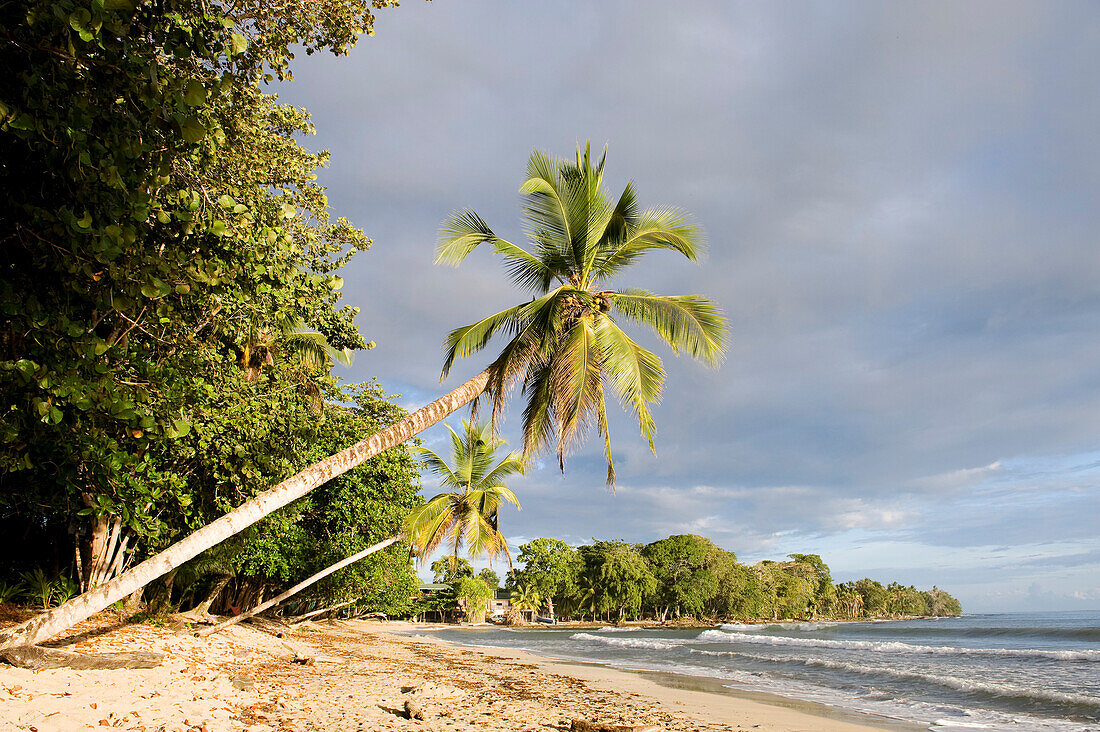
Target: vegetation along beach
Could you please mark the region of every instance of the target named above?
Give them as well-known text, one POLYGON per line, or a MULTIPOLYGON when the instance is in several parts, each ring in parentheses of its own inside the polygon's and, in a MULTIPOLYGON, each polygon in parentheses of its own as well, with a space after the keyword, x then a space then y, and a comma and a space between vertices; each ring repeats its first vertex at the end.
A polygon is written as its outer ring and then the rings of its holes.
POLYGON ((753 3, 556 2, 325 0, 4 0, 0 15, 0 730, 124 729, 145 732, 455 730, 610 732, 978 729, 1077 732, 1100 729, 1100 420, 1095 342, 1100 316, 1094 236, 1098 114, 1088 70, 1097 66, 1097 9, 1086 4, 753 3))

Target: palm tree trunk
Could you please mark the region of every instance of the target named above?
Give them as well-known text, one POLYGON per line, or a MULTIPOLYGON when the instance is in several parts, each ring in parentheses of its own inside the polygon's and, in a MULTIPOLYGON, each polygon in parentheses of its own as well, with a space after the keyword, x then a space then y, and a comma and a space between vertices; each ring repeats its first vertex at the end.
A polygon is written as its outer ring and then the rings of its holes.
POLYGON ((190 611, 203 615, 207 615, 211 606, 232 578, 232 575, 227 574, 221 576, 215 583, 207 594, 205 598, 190 611))
POLYGON ((285 621, 291 624, 295 627, 313 617, 353 604, 357 600, 351 600, 339 604, 318 609, 302 615, 286 618, 285 621))
POLYGON ((156 555, 102 585, 26 622, 0 632, 0 649, 38 643, 62 632, 105 608, 302 496, 331 479, 344 473, 389 448, 402 443, 439 422, 483 393, 489 381, 488 368, 454 390, 379 432, 313 465, 253 498, 156 555))
POLYGON ((256 606, 250 610, 241 613, 211 627, 197 632, 197 636, 205 636, 215 633, 239 622, 254 616, 280 603, 324 578, 347 566, 356 562, 365 557, 397 542, 402 537, 398 535, 385 540, 340 561, 313 575, 273 598, 256 606))

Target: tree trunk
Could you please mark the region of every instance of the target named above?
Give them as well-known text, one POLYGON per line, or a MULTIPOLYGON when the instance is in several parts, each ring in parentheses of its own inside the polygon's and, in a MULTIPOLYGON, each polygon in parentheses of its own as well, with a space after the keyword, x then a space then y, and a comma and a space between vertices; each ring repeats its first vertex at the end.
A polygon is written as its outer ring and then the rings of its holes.
POLYGON ((309 619, 327 612, 333 611, 354 603, 357 600, 351 600, 335 605, 312 611, 302 615, 285 618, 286 622, 294 626, 307 621, 309 619))
POLYGON ((489 373, 487 369, 449 393, 377 433, 313 465, 253 498, 156 555, 110 581, 20 625, 0 631, 0 649, 37 643, 56 635, 91 616, 277 510, 389 448, 402 443, 439 422, 483 393, 489 381, 489 373))
POLYGON ((339 570, 353 563, 398 541, 401 537, 395 536, 344 559, 315 574, 268 601, 264 602, 249 610, 206 629, 197 632, 196 636, 207 636, 260 613, 276 605, 339 570))
POLYGON ((195 606, 191 612, 196 612, 201 615, 207 615, 211 606, 232 578, 232 575, 227 574, 220 577, 215 583, 204 599, 200 603, 195 606))

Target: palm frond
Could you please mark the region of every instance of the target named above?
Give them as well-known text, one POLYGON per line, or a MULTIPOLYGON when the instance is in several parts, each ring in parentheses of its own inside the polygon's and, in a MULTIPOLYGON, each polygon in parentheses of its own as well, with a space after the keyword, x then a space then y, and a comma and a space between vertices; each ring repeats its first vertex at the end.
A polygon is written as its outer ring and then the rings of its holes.
POLYGON ((727 321, 721 309, 705 298, 693 295, 681 296, 658 296, 643 290, 629 290, 609 295, 613 309, 631 320, 647 325, 678 354, 685 349, 692 357, 712 365, 720 362, 726 347, 727 331, 727 321))
POLYGON ((689 216, 680 209, 672 207, 657 207, 648 209, 639 214, 635 223, 628 231, 626 236, 613 248, 608 248, 593 265, 593 277, 600 279, 605 279, 619 272, 649 251, 656 249, 665 249, 677 251, 692 261, 697 261, 705 246, 705 238, 701 229, 691 224, 689 216))
POLYGON ((554 276, 543 262, 522 248, 497 236, 475 211, 465 209, 451 215, 442 225, 435 263, 457 266, 482 243, 489 243, 493 248, 494 252, 504 258, 506 269, 513 283, 526 289, 547 289, 554 276))
POLYGON ((611 444, 610 433, 607 420, 606 407, 606 400, 602 388, 599 392, 599 401, 597 407, 598 431, 604 438, 604 448, 607 464, 606 483, 609 488, 614 491, 616 473, 614 467, 611 444))
POLYGON ((523 389, 528 398, 523 414, 522 428, 524 437, 523 458, 528 461, 531 456, 541 452, 556 430, 557 421, 553 411, 551 396, 552 380, 551 381, 552 368, 550 361, 535 364, 528 372, 523 389))
POLYGON ((503 327, 511 327, 522 323, 525 315, 532 305, 540 301, 539 300, 520 304, 494 314, 472 324, 455 329, 449 333, 445 341, 446 354, 441 379, 446 378, 456 359, 467 357, 485 348, 498 330, 503 327))
POLYGON ((504 479, 515 475, 526 475, 527 464, 523 458, 522 453, 518 452, 511 452, 487 474, 482 478, 482 484, 493 487, 499 487, 504 488, 503 483, 504 479))
POLYGON ((660 359, 656 355, 634 342, 609 318, 601 317, 595 327, 597 340, 605 354, 604 371, 609 377, 612 387, 619 397, 620 403, 637 418, 642 435, 648 440, 651 450, 655 450, 654 441, 655 425, 648 407, 660 399, 665 373, 660 359))
POLYGON ((435 263, 456 266, 460 263, 481 244, 496 239, 495 235, 484 220, 474 210, 465 209, 454 213, 446 219, 441 229, 436 254, 435 263))
POLYGON ((558 448, 559 466, 564 470, 564 456, 581 437, 586 419, 592 412, 597 400, 600 377, 600 353, 592 327, 592 316, 586 315, 578 320, 563 338, 559 349, 555 354, 551 379, 554 410, 558 417, 558 448))
POLYGON ((631 232, 637 228, 638 214, 638 207, 635 190, 633 184, 628 182, 623 191, 617 203, 604 232, 604 239, 605 247, 609 249, 615 249, 626 240, 631 232))
POLYGON ((460 479, 440 456, 428 448, 421 446, 415 446, 411 449, 419 455, 426 468, 435 474, 441 477, 444 485, 458 486, 461 485, 460 479))
POLYGON ((567 296, 567 289, 563 286, 533 302, 520 329, 490 367, 490 378, 487 388, 493 399, 492 423, 496 424, 502 411, 506 397, 513 385, 529 371, 532 364, 546 359, 554 346, 564 300, 567 296))
POLYGON ((528 236, 536 245, 536 255, 549 269, 563 273, 569 260, 570 243, 573 237, 569 224, 569 217, 560 172, 563 165, 560 161, 536 150, 530 157, 527 168, 527 178, 518 191, 523 197, 525 229, 528 236))

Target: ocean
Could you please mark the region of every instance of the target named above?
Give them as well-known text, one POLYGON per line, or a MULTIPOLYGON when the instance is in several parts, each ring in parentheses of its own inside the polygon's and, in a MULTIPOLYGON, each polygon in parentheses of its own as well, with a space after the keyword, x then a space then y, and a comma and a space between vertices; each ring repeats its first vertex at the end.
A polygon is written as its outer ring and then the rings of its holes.
POLYGON ((429 634, 458 644, 519 649, 560 659, 602 663, 625 669, 658 671, 713 680, 732 690, 765 693, 822 704, 841 710, 869 713, 939 729, 1100 731, 1100 612, 980 614, 951 618, 896 621, 727 624, 710 629, 646 629, 606 627, 581 631, 548 627, 529 629, 439 629, 429 634))

